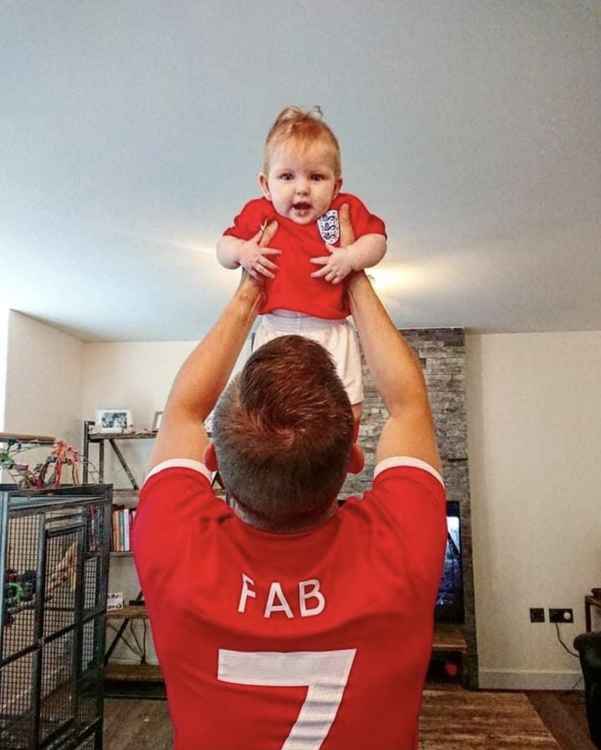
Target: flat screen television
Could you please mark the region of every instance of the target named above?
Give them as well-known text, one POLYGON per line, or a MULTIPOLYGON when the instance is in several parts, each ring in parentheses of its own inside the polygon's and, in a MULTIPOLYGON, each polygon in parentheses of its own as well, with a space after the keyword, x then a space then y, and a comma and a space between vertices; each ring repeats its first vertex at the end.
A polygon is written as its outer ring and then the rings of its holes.
POLYGON ((447 543, 443 573, 436 601, 435 618, 437 622, 463 624, 464 620, 463 582, 462 567, 462 553, 460 527, 460 513, 459 502, 453 501, 447 501, 447 543))

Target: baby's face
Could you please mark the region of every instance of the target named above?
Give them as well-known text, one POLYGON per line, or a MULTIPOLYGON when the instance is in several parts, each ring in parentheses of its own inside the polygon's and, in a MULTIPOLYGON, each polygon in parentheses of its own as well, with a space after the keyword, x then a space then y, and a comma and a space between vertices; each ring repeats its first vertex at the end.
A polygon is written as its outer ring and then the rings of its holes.
POLYGON ((259 183, 265 197, 272 202, 277 213, 299 224, 309 224, 325 213, 340 190, 342 179, 335 176, 331 148, 324 144, 318 142, 301 151, 292 143, 284 143, 275 150, 271 157, 268 176, 260 172, 259 183))

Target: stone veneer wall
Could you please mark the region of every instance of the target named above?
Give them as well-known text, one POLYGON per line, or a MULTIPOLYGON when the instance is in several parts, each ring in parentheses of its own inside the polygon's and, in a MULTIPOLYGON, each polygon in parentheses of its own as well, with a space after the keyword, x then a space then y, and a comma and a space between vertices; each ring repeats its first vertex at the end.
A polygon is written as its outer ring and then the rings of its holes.
MULTIPOLYGON (((464 382, 465 374, 465 349, 463 328, 402 330, 404 337, 417 353, 422 363, 431 401, 448 500, 460 503, 465 619, 465 636, 469 651, 464 659, 464 685, 474 689, 478 688, 478 664, 474 599, 471 525, 464 382)), ((363 371, 365 396, 360 435, 360 441, 365 454, 365 469, 360 475, 349 476, 342 489, 341 496, 360 494, 368 488, 372 482, 377 441, 387 416, 387 411, 364 361, 363 371)))

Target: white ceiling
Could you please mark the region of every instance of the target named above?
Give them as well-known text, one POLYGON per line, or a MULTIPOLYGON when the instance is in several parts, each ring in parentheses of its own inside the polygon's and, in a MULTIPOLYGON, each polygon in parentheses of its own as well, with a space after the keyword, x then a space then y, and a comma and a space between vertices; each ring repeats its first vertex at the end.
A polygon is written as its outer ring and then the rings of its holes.
POLYGON ((256 179, 264 137, 277 112, 286 104, 320 105, 342 143, 345 189, 358 194, 388 224, 388 257, 375 271, 378 287, 399 327, 461 326, 480 331, 553 331, 601 329, 601 0, 436 0, 214 1, 107 0, 102 2, 4 0, 0 12, 0 303, 47 321, 87 340, 182 340, 199 338, 236 285, 239 273, 220 268, 213 253, 216 240, 246 199, 257 194, 256 179))

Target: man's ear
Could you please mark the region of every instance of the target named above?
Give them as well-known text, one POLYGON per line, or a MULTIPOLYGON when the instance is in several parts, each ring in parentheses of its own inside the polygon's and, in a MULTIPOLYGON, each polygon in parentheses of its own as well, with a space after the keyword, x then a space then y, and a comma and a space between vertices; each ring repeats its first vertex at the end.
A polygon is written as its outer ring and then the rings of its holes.
POLYGON ((258 175, 258 183, 261 190, 264 196, 267 200, 271 201, 271 194, 269 189, 267 176, 261 171, 258 175))
POLYGON ((363 452, 359 446, 358 443, 354 443, 352 447, 351 453, 347 470, 347 473, 354 474, 359 474, 363 470, 365 461, 363 452))
POLYGON ((217 458, 214 445, 211 441, 207 447, 204 454, 204 463, 207 468, 212 472, 216 472, 218 468, 217 458))
POLYGON ((343 181, 342 177, 340 177, 336 179, 335 183, 334 192, 332 198, 332 200, 337 197, 341 189, 343 181))
POLYGON ((354 421, 353 434, 353 442, 347 470, 347 473, 354 474, 358 474, 363 470, 365 461, 363 452, 359 445, 358 441, 360 424, 359 421, 354 421))

